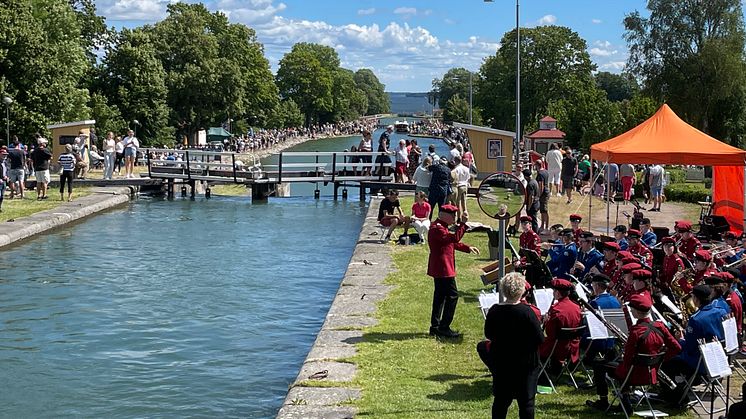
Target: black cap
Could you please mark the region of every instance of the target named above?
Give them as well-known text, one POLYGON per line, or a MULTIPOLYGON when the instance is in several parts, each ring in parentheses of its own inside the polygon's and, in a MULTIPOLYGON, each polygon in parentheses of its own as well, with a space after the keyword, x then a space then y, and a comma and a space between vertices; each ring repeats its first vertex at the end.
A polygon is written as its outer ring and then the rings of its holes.
POLYGON ((603 274, 596 274, 592 276, 591 282, 595 282, 602 283, 608 286, 608 285, 611 281, 611 280, 607 275, 603 274))
POLYGON ((613 231, 618 232, 626 233, 627 231, 627 227, 623 225, 616 225, 618 226, 614 227, 613 231))
POLYGON ((561 224, 555 224, 550 227, 550 230, 561 230, 565 227, 561 224))
POLYGON ((697 297, 701 301, 705 301, 709 302, 712 291, 709 285, 699 284, 692 290, 692 294, 697 297))
POLYGON ((644 218, 641 220, 641 224, 644 225, 649 225, 651 224, 651 220, 648 218, 644 218))
POLYGON ((589 239, 594 237, 594 233, 589 231, 584 231, 584 232, 580 234, 580 237, 584 239, 589 239))
POLYGON ((573 234, 573 230, 570 228, 565 228, 561 230, 560 235, 564 236, 567 235, 571 235, 573 234))

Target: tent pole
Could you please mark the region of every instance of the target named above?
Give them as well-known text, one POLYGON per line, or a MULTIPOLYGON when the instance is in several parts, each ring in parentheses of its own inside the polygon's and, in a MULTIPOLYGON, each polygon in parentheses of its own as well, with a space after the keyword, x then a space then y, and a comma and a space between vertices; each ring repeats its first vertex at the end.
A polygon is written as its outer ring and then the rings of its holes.
POLYGON ((590 162, 590 172, 589 181, 591 182, 588 200, 589 204, 588 225, 588 231, 592 231, 592 226, 591 222, 592 212, 593 189, 594 184, 595 184, 594 180, 593 165, 593 160, 591 157, 590 162))
POLYGON ((610 234, 610 201, 611 197, 610 184, 610 175, 609 177, 610 172, 608 160, 608 156, 604 167, 606 175, 606 211, 607 215, 606 234, 610 234))
POLYGON ((744 194, 744 208, 743 215, 744 213, 743 226, 743 231, 746 232, 746 160, 744 163, 744 183, 743 181, 744 188, 743 186, 744 194))

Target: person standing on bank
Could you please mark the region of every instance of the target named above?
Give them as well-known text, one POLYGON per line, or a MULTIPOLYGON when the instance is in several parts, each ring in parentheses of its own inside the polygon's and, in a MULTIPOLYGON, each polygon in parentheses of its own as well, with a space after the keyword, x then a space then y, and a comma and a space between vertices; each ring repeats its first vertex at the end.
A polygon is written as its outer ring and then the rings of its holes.
POLYGON ((112 179, 116 155, 116 143, 113 132, 109 131, 106 138, 104 139, 102 144, 102 148, 104 152, 104 170, 103 179, 110 180, 112 179))
POLYGON ((527 282, 522 274, 514 272, 506 275, 500 282, 500 294, 505 297, 505 301, 490 308, 486 317, 484 330, 486 339, 477 345, 477 351, 492 373, 494 401, 492 407, 492 418, 505 418, 509 407, 514 399, 518 402, 519 418, 524 419, 534 418, 534 404, 539 368, 538 349, 545 337, 538 319, 529 305, 520 303, 527 282))
POLYGON ((466 223, 468 219, 468 214, 463 214, 461 220, 457 225, 454 233, 449 232, 449 226, 456 224, 456 214, 459 210, 456 206, 448 204, 440 206, 438 218, 431 226, 428 232, 428 245, 430 250, 427 274, 434 279, 434 290, 431 319, 430 334, 448 338, 456 338, 461 335, 457 332, 451 330, 450 326, 454 316, 458 298, 458 291, 456 285, 456 275, 455 254, 456 250, 467 253, 479 254, 479 249, 460 242, 466 231, 466 223))
POLYGON ((75 168, 76 159, 72 151, 72 147, 70 144, 66 144, 64 153, 59 156, 58 161, 62 168, 62 171, 60 175, 60 201, 64 200, 64 190, 65 184, 67 181, 68 189, 68 201, 72 201, 72 186, 75 168))
POLYGON ((50 174, 49 170, 50 162, 53 156, 47 147, 47 140, 39 141, 36 148, 31 153, 35 175, 37 182, 37 200, 47 199, 47 187, 50 181, 50 174))
POLYGON ((129 130, 127 136, 122 141, 124 147, 125 169, 125 178, 135 178, 133 173, 135 164, 136 164, 137 152, 140 146, 139 141, 134 135, 134 130, 129 130))

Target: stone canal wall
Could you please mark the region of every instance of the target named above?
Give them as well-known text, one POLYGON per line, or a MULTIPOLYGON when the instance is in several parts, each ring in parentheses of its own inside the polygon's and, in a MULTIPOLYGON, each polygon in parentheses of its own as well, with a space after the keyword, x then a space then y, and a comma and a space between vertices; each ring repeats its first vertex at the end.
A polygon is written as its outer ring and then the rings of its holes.
POLYGON ((356 352, 355 344, 361 341, 364 328, 376 324, 375 314, 377 302, 385 298, 392 287, 382 283, 393 268, 390 245, 380 243, 383 232, 377 226, 377 212, 381 198, 372 197, 367 214, 362 226, 358 241, 341 284, 315 341, 277 416, 282 419, 299 418, 349 418, 355 416, 355 409, 348 402, 360 397, 360 390, 353 387, 351 383, 356 373, 356 366, 348 361, 356 352))
POLYGON ((0 223, 0 248, 66 225, 73 222, 102 211, 129 202, 133 190, 129 187, 109 188, 93 188, 90 194, 70 202, 65 202, 52 209, 43 211, 11 221, 0 223))

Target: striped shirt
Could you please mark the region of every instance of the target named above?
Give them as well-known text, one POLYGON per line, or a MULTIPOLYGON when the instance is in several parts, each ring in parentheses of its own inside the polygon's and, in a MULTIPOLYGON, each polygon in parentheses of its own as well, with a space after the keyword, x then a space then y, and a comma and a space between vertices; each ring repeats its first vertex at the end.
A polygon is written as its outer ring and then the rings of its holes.
POLYGON ((74 171, 75 167, 76 160, 73 154, 69 153, 59 155, 58 162, 62 167, 63 171, 74 171))

